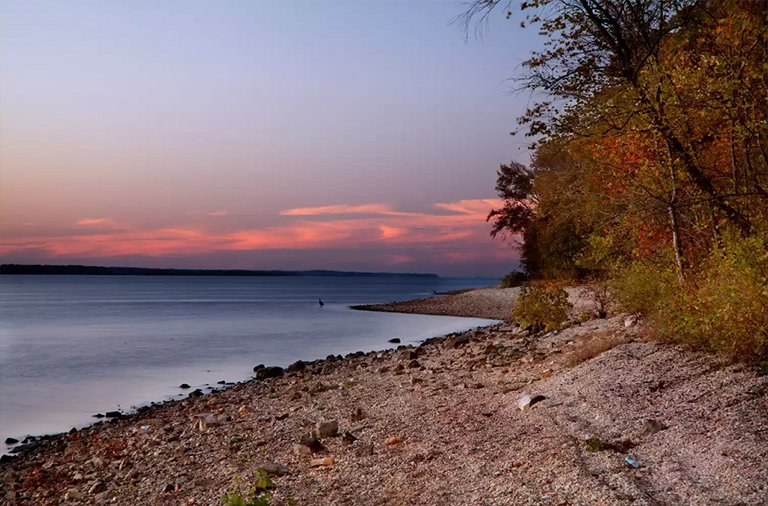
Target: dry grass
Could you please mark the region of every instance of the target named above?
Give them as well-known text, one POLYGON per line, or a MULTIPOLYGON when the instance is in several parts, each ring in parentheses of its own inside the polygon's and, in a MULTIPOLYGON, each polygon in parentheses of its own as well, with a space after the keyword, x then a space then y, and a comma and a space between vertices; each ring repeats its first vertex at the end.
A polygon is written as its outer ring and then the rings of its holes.
POLYGON ((600 332, 580 337, 574 344, 574 348, 570 354, 568 363, 570 367, 574 367, 579 364, 595 357, 618 346, 627 342, 626 337, 612 333, 600 332))

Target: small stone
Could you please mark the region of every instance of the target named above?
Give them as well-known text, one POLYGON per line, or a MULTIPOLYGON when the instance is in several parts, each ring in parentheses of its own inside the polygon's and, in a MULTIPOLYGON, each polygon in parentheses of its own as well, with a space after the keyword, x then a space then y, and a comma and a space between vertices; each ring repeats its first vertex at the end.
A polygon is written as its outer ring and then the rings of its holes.
POLYGON ((338 421, 335 420, 331 421, 325 421, 317 422, 314 429, 311 432, 311 436, 316 439, 323 439, 329 437, 336 436, 338 433, 338 421))
POLYGON ((355 449, 355 453, 358 457, 362 457, 372 455, 374 451, 374 445, 369 443, 365 443, 361 444, 354 444, 355 449))
POLYGON ((173 492, 175 488, 175 484, 173 483, 168 483, 164 486, 160 486, 160 492, 163 493, 168 493, 173 492))
POLYGON ((342 439, 344 443, 351 444, 358 440, 359 439, 355 436, 349 431, 345 431, 343 435, 342 434, 342 439))
POLYGON ((404 366, 402 364, 398 364, 393 368, 393 372, 400 372, 404 370, 404 366))
POLYGON ((664 430, 668 428, 665 424, 654 419, 645 419, 642 423, 644 431, 647 435, 652 435, 664 430))
POLYGON ((364 412, 360 407, 356 407, 355 409, 351 411, 348 417, 350 424, 356 423, 364 419, 366 416, 364 412))
POLYGON ((225 380, 221 380, 216 383, 218 384, 225 385, 226 383, 226 381, 225 380))
POLYGON ((260 467, 259 469, 268 475, 281 476, 285 475, 290 474, 290 469, 283 465, 275 463, 267 463, 260 467))
POLYGON ((306 369, 306 365, 304 361, 299 360, 288 366, 287 371, 290 372, 297 372, 302 371, 306 369))
POLYGON ((105 415, 101 413, 97 413, 97 414, 92 415, 92 417, 97 418, 104 418, 105 415))
POLYGON ((389 368, 385 366, 381 366, 376 369, 376 373, 381 374, 385 373, 389 371, 389 368))
POLYGON ((181 389, 188 389, 192 387, 190 385, 186 383, 182 383, 179 387, 181 389))
POLYGON ((252 410, 245 406, 243 406, 239 408, 238 413, 240 416, 244 416, 252 412, 252 410))
POLYGON ((5 444, 9 445, 18 443, 20 441, 17 439, 12 437, 8 437, 5 441, 5 444))
POLYGON ((289 417, 289 413, 283 413, 281 414, 276 416, 275 418, 276 420, 281 421, 286 419, 289 417))
POLYGON ((106 418, 120 418, 124 415, 119 411, 109 411, 105 413, 106 418))
POLYGON ((465 345, 469 344, 470 340, 466 334, 461 334, 461 335, 449 337, 444 342, 444 347, 450 349, 454 349, 459 347, 465 345))
POLYGON ((334 459, 330 457, 326 457, 328 458, 317 459, 313 459, 309 462, 311 467, 316 467, 332 465, 335 463, 334 459))
POLYGON ((631 315, 624 320, 624 324, 625 328, 628 328, 634 326, 638 323, 638 317, 635 315, 631 315))
POLYGON ((542 395, 537 395, 533 396, 526 394, 521 397, 518 402, 518 408, 524 411, 537 403, 542 401, 547 398, 542 395))
POLYGON ((398 344, 401 343, 401 340, 398 338, 394 338, 387 341, 390 343, 398 344))
POLYGON ((414 360, 418 358, 418 356, 416 352, 412 350, 406 350, 402 353, 401 358, 404 360, 414 360))
POLYGON ((412 360, 408 363, 407 367, 410 368, 417 368, 421 367, 421 364, 416 360, 412 360))
POLYGON ((81 492, 75 489, 71 489, 66 492, 65 497, 64 496, 65 501, 79 501, 84 499, 85 495, 81 492))
POLYGON ((107 489, 107 485, 102 481, 98 481, 92 485, 88 493, 91 495, 95 495, 106 491, 107 489))
POLYGON ((273 366, 267 367, 260 369, 256 371, 256 378, 261 380, 271 378, 282 376, 284 371, 282 367, 273 366))
POLYGON ((402 438, 395 436, 388 438, 385 442, 386 445, 394 445, 402 443, 404 441, 402 438))
POLYGON ((305 455, 320 452, 325 450, 325 448, 319 440, 309 438, 293 444, 292 450, 295 455, 305 455))

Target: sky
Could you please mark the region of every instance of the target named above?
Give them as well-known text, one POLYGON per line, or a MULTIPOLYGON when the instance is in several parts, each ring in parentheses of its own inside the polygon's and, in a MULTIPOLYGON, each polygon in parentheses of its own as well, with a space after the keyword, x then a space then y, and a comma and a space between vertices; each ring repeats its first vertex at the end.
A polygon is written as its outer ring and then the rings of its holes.
POLYGON ((513 93, 510 78, 520 71, 520 63, 543 43, 534 30, 524 29, 500 11, 493 15, 481 39, 451 21, 467 8, 462 2, 427 0, 292 1, 180 0, 148 1, 0 0, 0 259, 4 263, 126 265, 148 267, 279 269, 326 269, 434 273, 451 276, 499 276, 515 268, 518 254, 510 245, 489 237, 488 211, 499 204, 493 188, 499 164, 528 159, 525 138, 509 136, 529 102, 528 95, 513 93))

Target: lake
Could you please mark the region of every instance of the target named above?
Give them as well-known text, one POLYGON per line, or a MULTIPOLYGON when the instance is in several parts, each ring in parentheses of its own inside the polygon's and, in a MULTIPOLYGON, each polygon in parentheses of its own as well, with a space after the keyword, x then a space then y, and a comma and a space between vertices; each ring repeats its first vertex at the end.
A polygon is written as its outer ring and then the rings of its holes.
POLYGON ((250 378, 255 364, 285 366, 297 360, 312 360, 334 354, 385 349, 393 346, 386 341, 397 337, 405 344, 494 322, 480 319, 354 311, 347 306, 424 298, 436 292, 498 284, 496 279, 381 277, 172 277, 108 276, 3 276, 0 282, 0 445, 7 438, 58 432, 95 422, 91 415, 185 396, 178 387, 183 382, 204 390, 222 380, 232 383, 250 378))

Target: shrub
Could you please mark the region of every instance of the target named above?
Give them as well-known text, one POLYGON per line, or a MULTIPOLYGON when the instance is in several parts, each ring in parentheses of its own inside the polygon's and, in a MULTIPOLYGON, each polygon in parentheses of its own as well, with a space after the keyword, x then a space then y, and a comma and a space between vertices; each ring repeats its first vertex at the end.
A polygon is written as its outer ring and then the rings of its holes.
POLYGON ((523 326, 531 326, 534 332, 558 330, 567 318, 572 305, 568 299, 568 295, 561 285, 553 283, 536 283, 523 287, 513 312, 513 319, 523 326))
POLYGON ((527 281, 527 277, 525 273, 517 271, 513 271, 502 277, 501 284, 501 288, 508 288, 517 287, 523 285, 527 281))
POLYGON ((655 269, 648 263, 636 262, 619 271, 614 286, 624 310, 646 314, 654 325, 659 336, 667 340, 686 344, 697 350, 723 353, 739 360, 765 360, 768 356, 768 247, 768 237, 760 234, 747 238, 725 232, 720 239, 720 245, 714 248, 710 256, 702 261, 698 270, 688 272, 684 284, 680 285, 674 272, 670 270, 655 269))
POLYGON ((682 289, 666 304, 658 309, 658 317, 665 336, 690 344, 699 349, 722 352, 741 360, 764 359, 768 354, 768 254, 765 248, 765 242, 757 238, 738 238, 728 237, 723 240, 723 245, 714 250, 697 276, 682 289))

